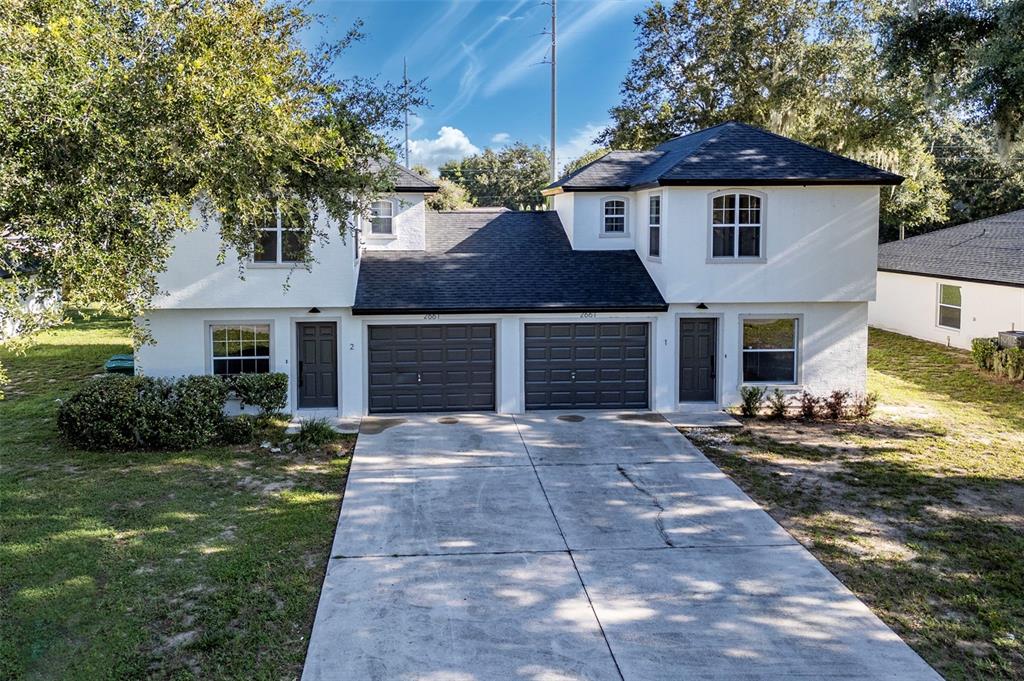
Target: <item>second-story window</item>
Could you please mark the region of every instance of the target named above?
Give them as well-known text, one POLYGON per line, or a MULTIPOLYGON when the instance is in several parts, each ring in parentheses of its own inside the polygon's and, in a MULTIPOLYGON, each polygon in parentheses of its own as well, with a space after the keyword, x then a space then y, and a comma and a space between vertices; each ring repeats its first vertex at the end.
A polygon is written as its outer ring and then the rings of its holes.
POLYGON ((760 258, 762 254, 762 198, 757 195, 739 192, 730 192, 715 196, 712 201, 711 254, 713 258, 760 258))
POLYGON ((649 256, 654 257, 660 257, 660 251, 661 241, 660 237, 661 221, 661 195, 653 195, 649 197, 649 256))
POLYGON ((305 255, 301 228, 290 226, 288 218, 282 216, 281 211, 275 211, 274 215, 268 218, 260 228, 260 236, 254 250, 253 261, 259 263, 279 264, 301 262, 305 255))
POLYGON ((605 199, 602 203, 602 228, 604 233, 609 234, 617 234, 621 235, 626 233, 626 203, 624 199, 614 198, 612 199, 605 199))
POLYGON ((371 235, 394 235, 394 203, 389 200, 382 200, 373 202, 370 209, 371 235))

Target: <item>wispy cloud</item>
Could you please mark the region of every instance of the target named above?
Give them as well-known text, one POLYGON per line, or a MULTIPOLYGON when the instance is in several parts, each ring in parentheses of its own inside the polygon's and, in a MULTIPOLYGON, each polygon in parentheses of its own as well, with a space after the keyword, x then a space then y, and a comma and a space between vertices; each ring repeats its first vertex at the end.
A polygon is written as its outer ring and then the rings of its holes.
POLYGON ((497 145, 504 145, 508 143, 511 139, 511 135, 506 132, 499 132, 492 136, 491 143, 497 145))
POLYGON ((556 158, 559 169, 597 147, 593 142, 594 138, 607 127, 608 123, 606 122, 601 124, 589 123, 575 130, 570 138, 562 143, 556 145, 556 158))
MULTIPOLYGON (((585 10, 569 18, 560 26, 558 43, 560 51, 570 46, 598 26, 606 19, 625 9, 634 10, 629 3, 613 0, 599 0, 584 6, 585 10)), ((500 92, 517 83, 531 73, 533 67, 540 63, 547 57, 551 38, 544 36, 533 42, 492 78, 484 89, 483 94, 488 97, 500 92)))
POLYGON ((446 161, 460 159, 473 154, 479 153, 480 149, 470 141, 469 137, 460 129, 449 126, 442 126, 436 137, 429 139, 410 140, 410 165, 422 164, 434 172, 446 161))
POLYGON ((473 100, 481 85, 480 76, 482 69, 481 61, 472 49, 464 47, 467 62, 459 83, 458 90, 445 107, 437 114, 437 119, 444 120, 449 120, 452 116, 460 111, 473 100))

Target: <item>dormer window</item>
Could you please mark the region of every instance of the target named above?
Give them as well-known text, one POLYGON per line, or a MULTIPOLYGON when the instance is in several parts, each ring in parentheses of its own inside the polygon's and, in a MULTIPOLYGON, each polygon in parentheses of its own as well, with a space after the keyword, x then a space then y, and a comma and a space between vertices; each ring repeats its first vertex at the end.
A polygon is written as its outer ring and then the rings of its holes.
POLYGON ((602 233, 612 235, 625 235, 627 231, 626 200, 622 198, 609 198, 602 201, 602 233))
POLYGON ((370 235, 390 236, 394 235, 394 221, 395 209, 394 202, 390 200, 380 200, 372 203, 370 209, 370 220, 371 226, 370 231, 370 235))
POLYGON ((733 259, 746 258, 759 259, 763 257, 763 197, 753 193, 729 191, 717 194, 712 197, 711 213, 711 258, 716 259, 733 259))

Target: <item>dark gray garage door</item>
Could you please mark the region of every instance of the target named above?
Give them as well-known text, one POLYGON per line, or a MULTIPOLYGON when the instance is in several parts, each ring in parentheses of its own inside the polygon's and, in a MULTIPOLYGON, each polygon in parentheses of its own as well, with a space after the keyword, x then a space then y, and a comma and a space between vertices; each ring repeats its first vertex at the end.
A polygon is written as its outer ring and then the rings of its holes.
POLYGON ((525 328, 525 392, 527 409, 585 409, 589 408, 646 409, 649 403, 648 388, 649 344, 647 323, 568 323, 564 324, 527 324, 525 328))
POLYGON ((369 413, 433 411, 452 411, 495 410, 495 326, 490 324, 426 325, 369 326, 369 413))

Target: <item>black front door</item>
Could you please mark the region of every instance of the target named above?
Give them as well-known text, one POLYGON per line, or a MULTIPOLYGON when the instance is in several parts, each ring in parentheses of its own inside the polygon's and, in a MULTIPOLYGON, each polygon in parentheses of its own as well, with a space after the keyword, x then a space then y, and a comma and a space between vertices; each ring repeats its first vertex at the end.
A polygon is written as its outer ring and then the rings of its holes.
POLYGON ((337 325, 333 322, 297 322, 298 400, 298 408, 320 408, 337 407, 337 325))
POLYGON ((716 397, 715 385, 716 371, 716 352, 717 320, 704 318, 680 319, 679 340, 680 365, 679 386, 679 401, 714 401, 716 397))

